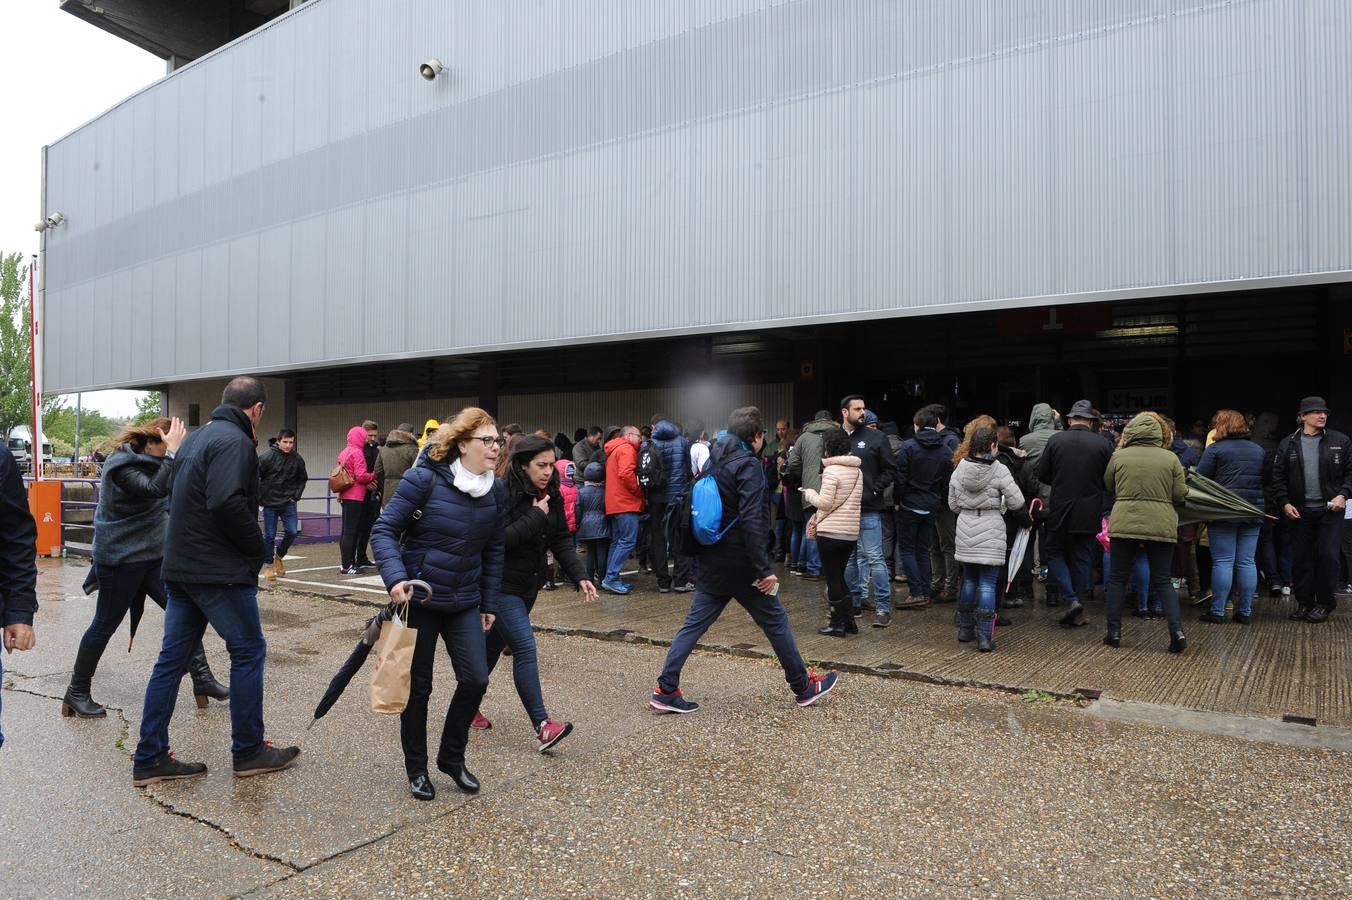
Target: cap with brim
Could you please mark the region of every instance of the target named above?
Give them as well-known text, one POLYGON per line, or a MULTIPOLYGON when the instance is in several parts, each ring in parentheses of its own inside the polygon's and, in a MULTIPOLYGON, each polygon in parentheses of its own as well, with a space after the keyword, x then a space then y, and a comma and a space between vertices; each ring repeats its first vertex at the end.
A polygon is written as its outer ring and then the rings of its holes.
POLYGON ((1096 421, 1101 421, 1101 415, 1094 408, 1091 401, 1085 400, 1080 400, 1075 402, 1066 418, 1077 418, 1096 421))
POLYGON ((1304 414, 1316 412, 1328 412, 1328 406, 1323 398, 1318 396, 1311 396, 1303 399, 1300 405, 1300 414, 1304 414))

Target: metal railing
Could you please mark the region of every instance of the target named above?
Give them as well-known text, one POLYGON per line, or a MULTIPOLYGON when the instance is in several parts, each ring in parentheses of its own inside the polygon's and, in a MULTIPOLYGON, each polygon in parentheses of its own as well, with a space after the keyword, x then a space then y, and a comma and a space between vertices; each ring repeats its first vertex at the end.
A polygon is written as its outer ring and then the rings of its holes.
MULTIPOLYGON (((56 477, 45 480, 61 482, 61 496, 62 549, 66 555, 90 556, 92 552, 94 514, 98 504, 100 483, 98 478, 84 477, 56 477)), ((297 504, 299 535, 296 544, 337 542, 341 534, 341 508, 334 512, 333 505, 339 498, 328 488, 327 477, 314 477, 309 479, 305 493, 297 504)), ((43 473, 51 472, 53 467, 46 465, 43 473)), ((25 476, 25 486, 34 479, 25 476)), ((262 513, 260 509, 259 522, 262 526, 262 513)))

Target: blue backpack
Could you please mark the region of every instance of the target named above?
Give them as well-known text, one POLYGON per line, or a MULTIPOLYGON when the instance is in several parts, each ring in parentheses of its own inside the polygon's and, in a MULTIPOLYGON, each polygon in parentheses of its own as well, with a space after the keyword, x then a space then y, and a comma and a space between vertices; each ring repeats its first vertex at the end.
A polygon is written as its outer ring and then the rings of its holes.
POLYGON ((739 516, 734 518, 726 527, 721 527, 723 518, 723 503, 716 479, 713 477, 714 467, 710 467, 695 480, 690 489, 690 530, 695 541, 702 546, 711 546, 718 543, 738 520, 739 516))

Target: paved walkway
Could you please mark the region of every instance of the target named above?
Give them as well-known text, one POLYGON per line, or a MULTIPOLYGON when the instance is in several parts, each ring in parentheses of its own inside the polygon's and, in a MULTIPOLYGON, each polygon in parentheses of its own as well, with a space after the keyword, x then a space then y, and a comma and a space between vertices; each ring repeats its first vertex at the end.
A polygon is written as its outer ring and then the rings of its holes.
MULTIPOLYGON (((228 773, 229 710, 220 703, 199 712, 184 688, 172 726, 173 745, 181 758, 207 761, 209 777, 137 791, 128 782, 144 683, 159 644, 161 616, 150 608, 131 654, 115 636, 95 683, 96 698, 113 708, 106 720, 62 719, 58 703, 93 602, 79 593, 82 566, 43 563, 37 651, 6 657, 4 717, 8 741, 0 756, 0 893, 7 897, 238 896, 972 896, 1352 895, 1352 731, 1296 726, 1137 704, 1025 702, 1010 694, 850 674, 817 708, 793 706, 777 666, 764 659, 697 653, 683 684, 705 707, 691 717, 658 716, 643 704, 663 655, 660 646, 541 634, 542 677, 551 713, 578 726, 554 754, 539 755, 505 669, 497 672, 483 707, 495 728, 472 736, 469 762, 486 787, 475 799, 460 795, 439 775, 437 801, 419 804, 406 796, 395 719, 370 714, 362 674, 328 717, 306 733, 313 704, 353 644, 370 607, 279 589, 260 598, 269 644, 266 710, 270 738, 302 742, 304 753, 293 771, 237 782, 228 773)), ((451 677, 447 660, 440 658, 433 709, 446 703, 451 677)), ((221 641, 208 634, 207 653, 223 678, 228 669, 221 641)))
MULTIPOLYGON (((1260 597, 1252 626, 1196 622, 1198 611, 1184 602, 1184 624, 1191 646, 1181 657, 1166 653, 1168 641, 1164 620, 1125 619, 1121 649, 1103 647, 1103 603, 1089 604, 1090 625, 1069 631, 1056 623, 1063 610, 1039 604, 1007 613, 1016 625, 998 629, 995 654, 978 654, 972 644, 957 644, 952 605, 894 613, 894 624, 885 630, 868 627, 872 617, 859 620, 862 634, 844 640, 815 634, 826 618, 822 584, 784 575, 782 594, 804 656, 824 667, 949 683, 1062 693, 1099 692, 1109 698, 1279 719, 1291 715, 1334 726, 1352 726, 1352 601, 1324 625, 1289 622, 1290 599, 1260 597)), ((587 603, 570 587, 542 595, 532 615, 537 628, 561 633, 668 644, 682 624, 690 602, 689 595, 656 593, 654 576, 635 573, 630 579, 642 591, 622 598, 604 594, 597 603, 587 603)), ((281 586, 343 595, 351 599, 382 603, 385 596, 377 574, 354 579, 337 575, 336 550, 327 544, 304 548, 307 557, 281 586)), ((773 651, 749 617, 734 606, 707 635, 703 647, 728 653, 770 657, 773 651)))

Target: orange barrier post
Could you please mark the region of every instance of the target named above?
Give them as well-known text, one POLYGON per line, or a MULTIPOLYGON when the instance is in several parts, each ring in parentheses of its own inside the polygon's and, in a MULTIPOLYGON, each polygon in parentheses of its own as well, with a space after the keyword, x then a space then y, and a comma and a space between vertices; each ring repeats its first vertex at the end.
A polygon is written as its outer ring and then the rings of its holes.
POLYGON ((60 481, 44 481, 30 482, 28 494, 29 507, 37 526, 36 555, 56 557, 61 556, 63 544, 61 517, 62 485, 60 481))

